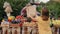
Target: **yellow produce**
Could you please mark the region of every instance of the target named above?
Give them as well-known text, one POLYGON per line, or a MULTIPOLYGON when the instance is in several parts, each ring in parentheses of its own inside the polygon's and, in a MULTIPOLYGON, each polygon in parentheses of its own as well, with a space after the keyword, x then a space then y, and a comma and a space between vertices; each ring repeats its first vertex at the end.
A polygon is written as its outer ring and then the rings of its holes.
POLYGON ((52 23, 56 26, 60 26, 60 20, 53 20, 53 22, 52 23))
POLYGON ((8 16, 8 20, 14 20, 16 18, 14 16, 10 16, 9 18, 8 16))

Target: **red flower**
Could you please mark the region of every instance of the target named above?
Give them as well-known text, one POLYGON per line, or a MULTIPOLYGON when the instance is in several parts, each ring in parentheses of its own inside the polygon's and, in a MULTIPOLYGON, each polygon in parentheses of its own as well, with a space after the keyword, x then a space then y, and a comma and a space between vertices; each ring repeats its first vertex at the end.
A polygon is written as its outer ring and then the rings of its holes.
POLYGON ((16 15, 16 19, 23 19, 23 16, 19 16, 21 15, 17 16, 16 15))

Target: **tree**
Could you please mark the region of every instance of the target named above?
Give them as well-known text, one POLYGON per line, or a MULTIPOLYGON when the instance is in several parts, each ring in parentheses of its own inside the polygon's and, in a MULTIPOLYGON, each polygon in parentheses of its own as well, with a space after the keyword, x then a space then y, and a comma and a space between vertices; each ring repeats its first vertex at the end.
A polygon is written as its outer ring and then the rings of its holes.
POLYGON ((15 16, 20 15, 20 12, 23 7, 30 1, 28 0, 0 0, 0 21, 2 19, 2 15, 6 13, 4 13, 3 5, 5 1, 9 2, 11 5, 13 10, 13 14, 11 15, 15 16))
POLYGON ((38 11, 41 11, 41 8, 45 5, 46 5, 50 12, 50 14, 56 18, 58 18, 58 17, 60 14, 60 3, 59 2, 51 1, 47 2, 49 3, 43 4, 45 3, 40 3, 39 7, 37 8, 39 8, 38 11))

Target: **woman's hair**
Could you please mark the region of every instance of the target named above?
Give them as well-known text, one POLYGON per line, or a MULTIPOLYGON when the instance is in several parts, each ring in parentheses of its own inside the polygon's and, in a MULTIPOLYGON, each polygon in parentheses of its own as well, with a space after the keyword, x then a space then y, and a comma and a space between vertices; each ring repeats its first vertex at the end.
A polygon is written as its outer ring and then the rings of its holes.
POLYGON ((45 7, 43 7, 42 10, 42 19, 45 21, 47 21, 49 17, 49 12, 47 8, 45 7))
POLYGON ((45 7, 43 7, 42 10, 42 15, 45 16, 49 17, 49 10, 45 7))

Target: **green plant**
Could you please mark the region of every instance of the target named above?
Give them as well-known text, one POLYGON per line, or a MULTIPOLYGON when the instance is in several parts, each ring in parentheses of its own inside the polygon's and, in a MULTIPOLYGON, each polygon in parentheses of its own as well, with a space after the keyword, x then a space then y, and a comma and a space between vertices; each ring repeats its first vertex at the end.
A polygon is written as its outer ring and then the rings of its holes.
POLYGON ((0 0, 0 16, 0 20, 4 18, 1 18, 2 17, 4 17, 1 15, 5 14, 3 6, 5 1, 9 2, 10 3, 13 10, 13 11, 12 15, 15 16, 20 15, 20 12, 23 7, 30 1, 28 0, 0 0))

